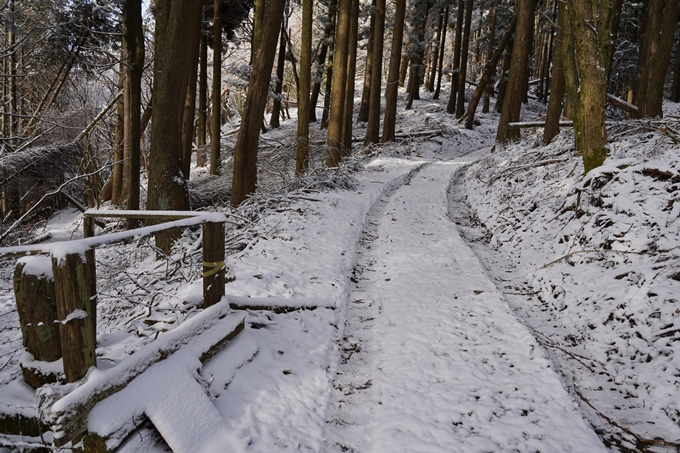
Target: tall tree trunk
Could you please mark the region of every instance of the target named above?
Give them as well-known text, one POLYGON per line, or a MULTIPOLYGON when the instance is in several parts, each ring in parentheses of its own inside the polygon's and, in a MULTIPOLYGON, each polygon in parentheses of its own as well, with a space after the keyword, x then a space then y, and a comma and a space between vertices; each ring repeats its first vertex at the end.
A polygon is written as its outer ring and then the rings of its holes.
POLYGON ((354 106, 355 84, 357 60, 358 30, 359 14, 360 4, 359 0, 352 0, 351 19, 349 38, 349 52, 347 66, 347 81, 345 95, 345 110, 343 130, 343 157, 351 154, 353 139, 353 118, 354 106))
POLYGON ((456 109, 459 79, 461 48, 464 14, 465 4, 465 0, 458 0, 458 4, 456 24, 456 31, 454 43, 453 71, 451 85, 451 91, 449 100, 447 104, 447 113, 454 114, 456 109))
POLYGON ((322 113, 321 127, 322 129, 327 128, 330 114, 331 102, 331 97, 335 59, 336 36, 337 34, 336 28, 338 5, 338 0, 331 0, 329 7, 329 26, 331 30, 329 48, 328 65, 325 90, 324 95, 324 105, 322 113))
POLYGON ((663 116, 662 103, 664 87, 672 50, 674 34, 677 23, 678 0, 645 0, 644 4, 642 32, 640 44, 640 54, 638 62, 638 88, 637 97, 638 114, 640 118, 663 116))
POLYGON ((615 43, 618 37, 620 26, 623 2, 623 0, 613 0, 612 4, 611 23, 611 48, 609 52, 609 59, 608 68, 607 79, 609 82, 611 75, 611 69, 613 64, 613 60, 615 51, 615 43))
MULTIPOLYGON (((329 19, 324 31, 324 36, 320 51, 318 56, 316 72, 312 93, 310 100, 310 122, 317 122, 316 109, 317 104, 324 72, 329 45, 332 41, 333 27, 333 22, 329 19)), ((329 16, 332 12, 333 17, 335 17, 335 11, 337 3, 337 0, 330 0, 329 9, 329 16)))
MULTIPOLYGON (((124 146, 126 150, 124 154, 129 155, 129 165, 124 168, 130 169, 126 179, 129 184, 127 210, 138 210, 140 206, 140 180, 141 132, 140 128, 141 92, 141 80, 143 75, 145 50, 142 23, 142 9, 141 0, 127 0, 124 5, 123 15, 124 21, 124 31, 125 48, 127 52, 125 87, 124 95, 125 99, 125 135, 124 146)), ((128 230, 138 226, 138 221, 129 219, 127 224, 128 230)))
MULTIPOLYGON (((578 77, 578 87, 569 87, 570 103, 578 106, 574 119, 574 135, 579 138, 579 146, 582 153, 585 173, 601 165, 605 160, 607 153, 607 133, 605 125, 605 115, 607 84, 605 65, 609 61, 608 54, 610 47, 610 0, 603 0, 598 11, 598 5, 588 0, 570 0, 565 5, 570 27, 573 31, 574 55, 564 54, 564 59, 574 58, 578 77)), ((573 83, 573 78, 569 77, 566 83, 573 83)), ((566 51, 572 50, 567 46, 566 51)))
MULTIPOLYGON (((125 106, 124 97, 120 97, 117 103, 116 116, 116 126, 114 136, 113 165, 112 176, 112 188, 111 203, 115 206, 121 206, 127 200, 127 194, 124 193, 125 187, 123 182, 124 174, 124 130, 125 106)), ((122 54, 120 66, 118 86, 119 91, 125 90, 125 56, 122 54)))
POLYGON ((364 147, 371 143, 378 143, 380 138, 380 113, 382 86, 381 88, 382 74, 383 44, 386 0, 377 0, 374 11, 375 21, 373 47, 373 55, 371 85, 371 92, 367 130, 364 142, 364 147))
POLYGON ((534 9, 536 0, 518 0, 516 30, 509 73, 497 135, 496 142, 502 146, 511 141, 520 141, 520 129, 509 127, 509 123, 519 121, 523 94, 526 88, 525 78, 528 65, 528 58, 531 47, 534 22, 534 9))
POLYGON ((499 83, 497 100, 496 101, 495 109, 497 113, 501 113, 507 85, 508 77, 510 71, 510 67, 512 59, 512 50, 514 46, 514 39, 511 38, 511 40, 506 49, 505 55, 501 72, 501 79, 499 83))
POLYGON ((396 0, 394 25, 389 70, 385 93, 386 101, 386 106, 383 127, 383 132, 382 139, 383 143, 395 140, 396 118, 398 94, 398 85, 403 41, 406 0, 396 0))
MULTIPOLYGON (((185 105, 184 109, 183 126, 183 173, 186 180, 190 179, 190 173, 192 148, 195 130, 194 119, 195 121, 197 77, 199 51, 194 53, 195 58, 189 69, 191 72, 189 84, 187 90, 185 105)), ((199 44, 200 47, 200 39, 199 44)))
POLYGON ((298 95, 298 113, 297 136, 296 161, 296 174, 302 174, 308 167, 309 143, 310 105, 309 107, 311 82, 312 44, 312 35, 313 5, 312 0, 302 0, 302 19, 301 40, 300 63, 300 85, 298 95))
POLYGON ((327 142, 328 152, 326 162, 327 166, 332 167, 338 167, 343 153, 342 147, 343 137, 342 131, 344 123, 345 105, 345 98, 344 93, 346 88, 347 76, 347 58, 348 54, 350 21, 352 0, 339 0, 338 5, 338 16, 336 32, 336 41, 334 61, 334 71, 331 94, 331 102, 328 129, 328 135, 327 142))
POLYGON ((449 10, 449 6, 447 5, 444 12, 444 21, 442 29, 442 35, 440 43, 440 55, 438 67, 438 75, 436 88, 433 96, 433 100, 438 100, 440 96, 441 85, 443 74, 443 63, 445 54, 446 46, 446 39, 448 23, 449 10))
MULTIPOLYGON (((494 52, 497 16, 499 0, 495 0, 492 9, 490 21, 489 42, 489 47, 487 53, 487 60, 491 60, 494 52)), ((495 70, 496 66, 494 64, 494 73, 492 74, 484 94, 484 101, 482 111, 482 113, 488 113, 490 108, 490 98, 493 91, 493 84, 495 77, 495 70)))
POLYGON ((440 10, 439 18, 436 35, 436 42, 434 52, 430 66, 430 75, 427 88, 429 92, 434 92, 435 88, 435 83, 437 72, 439 65, 440 53, 443 58, 443 47, 441 44, 441 38, 444 21, 444 12, 440 10))
POLYGON ((284 18, 281 25, 277 65, 276 71, 277 79, 275 86, 275 93, 276 97, 274 98, 270 123, 271 128, 280 128, 280 120, 282 101, 282 95, 284 71, 286 52, 286 32, 287 22, 284 18))
POLYGON ((420 100, 419 90, 425 73, 424 63, 425 51, 425 37, 427 21, 430 7, 429 1, 424 3, 417 4, 417 8, 423 8, 424 14, 420 18, 420 10, 417 10, 417 20, 416 24, 417 30, 417 43, 409 43, 416 47, 415 56, 411 58, 411 62, 409 74, 408 95, 406 109, 411 109, 414 100, 420 100))
POLYGON ((484 72, 472 97, 468 106, 466 117, 466 129, 473 129, 474 115, 482 95, 486 91, 486 87, 490 84, 496 71, 496 67, 501 55, 510 41, 516 25, 516 16, 513 16, 505 34, 502 38, 498 47, 487 63, 484 72))
POLYGON ((671 98, 671 102, 680 102, 680 47, 678 47, 675 58, 674 73, 672 89, 671 98))
POLYGON ((236 206, 245 200, 247 196, 255 191, 257 180, 257 155, 260 129, 266 104, 276 48, 277 33, 268 33, 269 30, 278 30, 282 22, 285 0, 256 0, 255 7, 255 13, 256 19, 260 13, 262 19, 255 21, 254 53, 253 66, 246 101, 245 110, 234 153, 234 168, 231 205, 236 206))
POLYGON ((468 54, 469 50, 470 32, 472 14, 473 0, 467 0, 465 20, 465 26, 463 36, 461 55, 460 74, 458 90, 459 89, 457 102, 456 115, 457 118, 461 118, 465 112, 465 94, 467 71, 468 54))
POLYGON ((203 167, 206 165, 206 160, 205 146, 207 143, 207 61, 207 36, 201 32, 200 41, 200 58, 199 81, 199 96, 197 145, 197 167, 203 167))
POLYGON ((211 129, 211 148, 210 171, 210 175, 217 175, 221 164, 221 84, 222 56, 222 33, 221 0, 214 0, 213 46, 212 102, 211 129))
POLYGON ((563 51, 562 47, 563 41, 565 20, 563 7, 558 5, 557 20, 557 27, 555 41, 554 55, 550 87, 550 94, 543 139, 544 144, 549 144, 559 132, 559 122, 562 110, 565 91, 565 79, 563 65, 563 51))
POLYGON ((409 61, 410 63, 410 60, 408 56, 402 56, 402 60, 400 64, 399 80, 398 85, 399 87, 403 87, 405 83, 408 70, 410 66, 409 61))
MULTIPOLYGON (((151 144, 149 158, 149 175, 147 208, 151 210, 187 210, 189 207, 187 185, 181 173, 182 153, 182 115, 190 73, 188 69, 194 59, 191 53, 198 51, 198 44, 200 37, 199 20, 203 2, 199 0, 159 0, 156 4, 156 14, 153 101, 151 135, 151 144)), ((173 233, 156 235, 156 245, 163 250, 169 251, 173 233)))
POLYGON ((374 43, 375 35, 376 18, 377 0, 372 0, 372 8, 370 20, 370 31, 367 46, 367 52, 365 64, 364 83, 358 117, 358 121, 363 122, 367 122, 369 119, 370 99, 372 70, 372 66, 374 61, 373 54, 375 47, 374 43))

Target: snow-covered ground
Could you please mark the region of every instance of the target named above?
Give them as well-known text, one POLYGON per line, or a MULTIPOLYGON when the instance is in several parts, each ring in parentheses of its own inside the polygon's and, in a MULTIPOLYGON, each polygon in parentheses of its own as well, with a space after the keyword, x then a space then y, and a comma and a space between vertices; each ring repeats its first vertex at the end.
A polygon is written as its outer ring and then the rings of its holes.
MULTIPOLYGON (((334 174, 318 171, 292 192, 283 190, 261 196, 236 214, 251 220, 228 232, 229 265, 237 280, 227 285, 227 300, 286 309, 282 314, 271 310, 245 310, 247 326, 232 344, 201 367, 195 359, 181 357, 151 368, 122 394, 93 412, 90 428, 106 434, 118 428, 114 417, 133 417, 144 411, 153 422, 125 440, 120 452, 180 451, 215 451, 213 441, 229 443, 231 451, 380 452, 520 452, 675 451, 659 444, 679 441, 677 325, 680 255, 677 190, 680 185, 678 146, 654 123, 635 122, 610 128, 614 151, 603 167, 584 178, 567 129, 549 147, 537 146, 540 136, 526 131, 522 143, 491 153, 497 114, 480 114, 481 125, 473 131, 464 130, 427 92, 412 110, 398 114, 403 133, 437 129, 441 135, 375 146, 334 174)), ((98 250, 99 320, 98 363, 105 375, 144 351, 200 314, 200 233, 187 230, 170 259, 158 261, 149 239, 98 250)), ((18 375, 19 336, 10 279, 13 264, 3 261, 0 297, 6 366, 0 369, 1 382, 15 382, 0 392, 4 404, 25 407, 32 404, 18 375)), ((294 119, 262 137, 283 151, 294 132, 294 119)), ((262 155, 275 163, 267 170, 282 186, 291 180, 276 165, 276 154, 266 147, 262 155)), ((59 223, 63 235, 78 230, 78 217, 70 214, 59 223)), ((523 119, 539 117, 543 106, 531 105, 523 119)), ((670 104, 666 111, 675 116, 679 107, 670 104)))

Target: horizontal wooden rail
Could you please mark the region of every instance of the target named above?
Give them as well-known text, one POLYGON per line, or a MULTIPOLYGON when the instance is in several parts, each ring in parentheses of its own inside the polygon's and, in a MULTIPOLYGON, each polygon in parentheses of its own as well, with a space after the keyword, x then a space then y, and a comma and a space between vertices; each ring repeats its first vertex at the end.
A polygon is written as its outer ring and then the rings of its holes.
POLYGON ((68 383, 82 379, 91 367, 96 366, 95 356, 96 338, 96 309, 97 297, 95 251, 97 247, 153 234, 173 228, 201 225, 203 238, 203 303, 205 308, 220 302, 224 295, 226 279, 225 246, 225 225, 228 221, 224 213, 169 211, 103 211, 89 210, 84 214, 84 239, 36 245, 0 248, 0 256, 10 256, 50 254, 55 287, 57 315, 60 323, 59 329, 64 371, 68 383), (171 221, 141 228, 98 236, 94 236, 94 221, 95 217, 128 218, 140 218, 171 221))
MULTIPOLYGON (((182 218, 178 220, 131 230, 112 233, 100 236, 86 238, 78 240, 57 242, 24 246, 4 247, 0 248, 0 257, 45 254, 63 254, 68 251, 76 251, 83 252, 89 249, 153 234, 159 232, 178 227, 187 227, 199 225, 205 222, 229 222, 224 214, 220 213, 201 213, 200 215, 182 218)), ((115 218, 116 213, 98 216, 104 218, 108 217, 115 218)))

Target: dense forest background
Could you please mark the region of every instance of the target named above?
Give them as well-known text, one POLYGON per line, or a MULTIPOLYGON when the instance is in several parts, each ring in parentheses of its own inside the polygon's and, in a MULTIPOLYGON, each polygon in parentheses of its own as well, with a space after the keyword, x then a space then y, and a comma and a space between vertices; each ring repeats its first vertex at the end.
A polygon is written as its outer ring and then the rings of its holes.
POLYGON ((677 45, 678 0, 623 1, 489 0, 428 1, 290 0, 155 1, 38 0, 30 2, 5 1, 0 7, 2 42, 0 173, 2 193, 2 240, 7 244, 21 236, 20 229, 69 204, 82 210, 108 202, 125 209, 196 209, 219 200, 237 206, 257 189, 259 136, 291 117, 290 108, 298 112, 294 162, 282 172, 303 175, 319 153, 327 166, 335 167, 355 146, 395 140, 397 111, 408 109, 422 96, 449 98, 444 115, 454 115, 469 128, 475 127, 477 109, 502 112, 497 134, 498 149, 520 138, 519 118, 523 103, 531 98, 547 104, 544 143, 549 144, 561 126, 573 128, 576 150, 582 153, 586 172, 602 164, 607 154, 606 119, 662 117, 662 99, 679 100, 677 45), (203 177, 200 183, 192 183, 192 164, 221 179, 203 177), (407 105, 397 105, 397 86, 407 87, 407 105), (364 80, 360 100, 355 117, 355 82, 364 80), (354 137, 353 124, 366 123, 365 137, 354 137), (235 146, 226 146, 222 139, 238 133, 235 146))

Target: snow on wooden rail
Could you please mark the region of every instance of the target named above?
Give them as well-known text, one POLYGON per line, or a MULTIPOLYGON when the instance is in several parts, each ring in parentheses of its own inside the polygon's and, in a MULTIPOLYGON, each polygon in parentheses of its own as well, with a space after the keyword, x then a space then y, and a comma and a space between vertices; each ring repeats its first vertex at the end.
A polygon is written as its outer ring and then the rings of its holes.
MULTIPOLYGON (((94 350, 96 346, 96 305, 97 301, 95 248, 102 245, 118 242, 135 237, 141 237, 171 228, 192 226, 202 224, 204 245, 203 250, 203 285, 204 307, 208 307, 217 303, 223 298, 226 280, 226 271, 224 241, 224 226, 227 220, 223 213, 193 213, 170 211, 161 212, 161 216, 168 218, 185 217, 174 221, 132 230, 94 237, 93 216, 101 213, 94 211, 86 216, 85 238, 80 240, 57 242, 49 244, 0 248, 0 256, 10 256, 40 254, 51 254, 57 313, 60 321, 64 321, 59 327, 64 371, 67 382, 72 383, 84 377, 90 368, 96 366, 94 350), (75 312, 83 312, 85 316, 74 319, 69 318, 75 312)), ((129 212, 114 212, 106 211, 105 215, 130 216, 129 212)), ((140 215, 157 216, 157 212, 142 212, 132 212, 132 215, 140 215)))
MULTIPOLYGON (((52 421, 55 445, 60 446, 79 441, 88 431, 96 437, 106 439, 115 437, 117 439, 106 443, 109 449, 131 432, 143 421, 145 413, 136 413, 120 421, 112 414, 106 427, 100 426, 97 433, 88 428, 88 417, 97 404, 119 392, 144 373, 153 371, 156 364, 172 357, 172 365, 177 373, 194 371, 221 350, 244 329, 245 315, 232 313, 228 302, 225 297, 221 302, 206 309, 172 331, 163 334, 156 340, 111 368, 106 370, 92 369, 80 383, 48 387, 41 391, 44 399, 55 401, 51 408, 52 421)), ((142 412, 146 408, 137 401, 128 401, 130 406, 138 405, 142 412)), ((137 399, 143 399, 148 395, 137 395, 137 399)))

